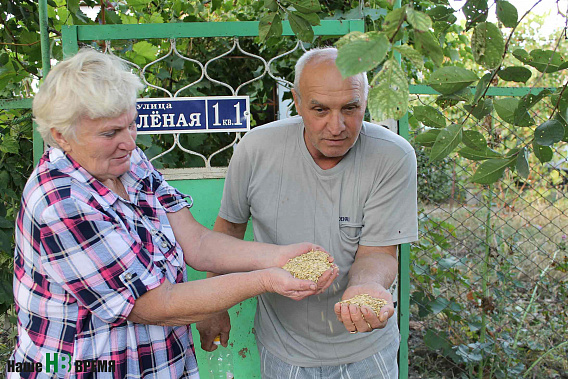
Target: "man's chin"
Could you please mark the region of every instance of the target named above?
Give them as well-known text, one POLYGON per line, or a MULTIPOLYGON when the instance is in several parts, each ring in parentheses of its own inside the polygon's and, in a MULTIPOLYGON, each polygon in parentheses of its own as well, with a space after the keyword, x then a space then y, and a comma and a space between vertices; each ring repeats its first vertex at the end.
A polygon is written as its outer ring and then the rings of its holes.
POLYGON ((341 158, 345 156, 349 150, 350 149, 346 149, 342 148, 344 149, 326 149, 321 153, 327 158, 341 158))

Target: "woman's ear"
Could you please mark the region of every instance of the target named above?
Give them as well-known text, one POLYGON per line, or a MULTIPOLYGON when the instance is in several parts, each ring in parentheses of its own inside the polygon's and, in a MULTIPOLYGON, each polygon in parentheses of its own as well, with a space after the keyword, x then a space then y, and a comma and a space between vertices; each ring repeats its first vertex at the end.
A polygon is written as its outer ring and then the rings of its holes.
POLYGON ((69 152, 71 150, 71 146, 67 140, 63 135, 61 132, 54 128, 51 128, 50 131, 53 138, 57 143, 65 152, 69 152))

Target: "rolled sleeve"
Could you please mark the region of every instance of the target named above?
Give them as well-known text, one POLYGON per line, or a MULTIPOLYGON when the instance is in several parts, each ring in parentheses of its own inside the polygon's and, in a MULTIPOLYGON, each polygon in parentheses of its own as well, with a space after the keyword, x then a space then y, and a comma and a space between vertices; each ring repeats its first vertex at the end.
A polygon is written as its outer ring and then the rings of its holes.
POLYGON ((155 265, 150 255, 128 232, 125 226, 104 212, 76 199, 68 198, 48 207, 43 211, 40 235, 42 249, 41 260, 47 274, 73 296, 79 303, 105 322, 118 325, 125 320, 137 299, 146 292, 160 285, 165 278, 161 270, 155 265))
POLYGON ((182 193, 168 183, 158 171, 154 170, 152 174, 154 182, 155 194, 159 202, 168 213, 176 212, 186 207, 191 208, 193 204, 193 199, 188 195, 182 193))

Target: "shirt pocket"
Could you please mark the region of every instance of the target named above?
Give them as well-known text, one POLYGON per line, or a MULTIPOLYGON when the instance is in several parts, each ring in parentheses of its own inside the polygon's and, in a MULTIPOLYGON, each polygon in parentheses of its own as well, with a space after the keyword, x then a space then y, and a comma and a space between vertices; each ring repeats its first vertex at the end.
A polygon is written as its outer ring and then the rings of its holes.
POLYGON ((358 244, 361 236, 362 232, 363 223, 359 222, 340 222, 339 226, 341 239, 346 242, 354 244, 358 244))

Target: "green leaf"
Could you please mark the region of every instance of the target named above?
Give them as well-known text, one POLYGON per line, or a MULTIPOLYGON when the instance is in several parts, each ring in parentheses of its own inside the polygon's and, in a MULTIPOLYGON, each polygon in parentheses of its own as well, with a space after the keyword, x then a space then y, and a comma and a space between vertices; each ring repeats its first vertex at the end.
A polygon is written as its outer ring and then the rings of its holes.
POLYGON ((158 55, 159 49, 158 47, 153 45, 146 41, 142 41, 135 43, 132 48, 135 53, 144 58, 148 61, 152 61, 156 59, 157 55, 158 55))
POLYGON ((516 110, 519 106, 520 100, 515 98, 502 98, 493 100, 494 108, 501 119, 506 122, 510 124, 518 126, 527 127, 533 125, 534 121, 526 111, 521 114, 519 118, 514 115, 516 110))
POLYGON ((514 113, 514 123, 518 123, 520 121, 525 117, 526 117, 527 111, 544 98, 552 93, 549 89, 544 89, 535 95, 530 93, 524 96, 520 101, 514 113))
POLYGON ((143 149, 151 147, 153 143, 152 139, 152 135, 148 134, 139 135, 141 134, 139 134, 136 139, 137 146, 138 145, 139 145, 143 147, 143 149))
POLYGON ((450 257, 440 259, 437 263, 439 268, 446 271, 456 267, 457 266, 463 266, 463 263, 457 258, 452 256, 450 257))
POLYGON ((358 31, 353 31, 343 36, 338 40, 335 43, 336 48, 339 49, 345 45, 352 41, 356 41, 362 38, 365 38, 365 33, 358 31))
POLYGON ((473 94, 471 92, 469 88, 464 88, 452 94, 445 95, 441 95, 437 97, 435 102, 443 109, 454 106, 462 101, 470 103, 473 98, 473 94))
POLYGON ((276 12, 278 9, 278 4, 276 0, 264 0, 264 7, 270 12, 276 12))
POLYGON ((511 66, 513 67, 508 67, 502 70, 499 70, 497 74, 502 79, 506 81, 522 82, 525 83, 529 80, 532 75, 531 71, 525 67, 517 66, 511 66))
POLYGON ((516 156, 513 158, 496 158, 490 159, 480 164, 471 179, 472 182, 480 184, 489 184, 494 183, 501 179, 506 168, 511 165, 512 160, 516 162, 516 156))
POLYGON ((479 81, 476 87, 476 89, 472 103, 475 105, 484 93, 486 88, 488 85, 490 81, 492 76, 491 73, 485 73, 479 81))
POLYGON ((429 161, 430 163, 444 158, 447 156, 458 146, 462 139, 462 126, 458 124, 451 124, 446 128, 441 130, 431 151, 429 161))
POLYGON ((463 133, 463 137, 462 142, 468 147, 472 149, 479 150, 483 150, 487 148, 487 142, 484 136, 480 132, 473 130, 465 130, 463 133))
POLYGON ((311 43, 314 37, 314 33, 312 27, 308 21, 303 18, 298 16, 294 12, 288 14, 288 18, 290 23, 290 26, 295 35, 302 41, 311 43))
POLYGON ((294 8, 300 12, 305 13, 313 13, 321 11, 321 9, 320 4, 318 0, 288 0, 288 2, 294 6, 294 8))
POLYGON ((561 122, 557 120, 548 120, 537 127, 534 132, 534 142, 539 145, 544 146, 550 146, 557 142, 559 142, 563 139, 564 135, 564 128, 561 122))
POLYGON ((516 26, 518 21, 518 13, 516 7, 507 1, 503 0, 497 0, 496 12, 498 19, 502 22, 505 27, 512 28, 516 26))
POLYGON ((1 216, 0 217, 0 228, 5 229, 13 229, 14 227, 14 221, 8 220, 1 216))
POLYGON ((464 106, 465 109, 469 112, 476 118, 479 120, 485 117, 491 113, 493 109, 493 104, 492 99, 486 99, 482 102, 479 102, 474 108, 472 105, 466 104, 464 106))
POLYGON ((164 20, 161 14, 157 13, 154 13, 150 15, 151 16, 147 19, 147 23, 164 23, 164 20))
POLYGON ((424 338, 424 343, 429 349, 434 350, 450 350, 452 347, 450 340, 446 333, 442 331, 438 332, 431 329, 427 329, 424 338))
POLYGON ((474 59, 479 64, 488 69, 493 69, 497 67, 501 64, 503 57, 505 45, 501 32, 497 26, 490 22, 483 22, 476 26, 473 33, 471 43, 474 59))
POLYGON ((80 10, 79 1, 80 0, 67 0, 66 3, 66 5, 68 9, 71 13, 75 13, 80 10))
POLYGON ((523 147, 517 157, 516 165, 516 169, 519 175, 524 178, 527 179, 530 173, 530 171, 527 156, 527 152, 526 148, 523 147))
POLYGON ((118 13, 108 9, 106 10, 105 11, 105 20, 107 24, 121 24, 122 22, 120 15, 118 13))
POLYGON ((516 49, 513 53, 513 55, 522 62, 536 68, 540 73, 550 73, 562 70, 568 67, 568 63, 561 54, 555 51, 538 49, 533 50, 529 53, 522 49, 516 49))
POLYGON ((392 49, 400 53, 402 57, 406 58, 417 70, 422 70, 424 66, 424 59, 422 55, 417 51, 408 45, 401 45, 397 46, 393 46, 392 49))
POLYGON ((259 40, 264 42, 267 38, 274 37, 278 37, 282 35, 282 24, 280 16, 277 12, 270 12, 260 17, 259 28, 259 40))
POLYGON ((437 128, 442 128, 446 127, 446 119, 442 113, 435 108, 430 106, 415 106, 413 110, 414 115, 417 120, 430 127, 437 128))
POLYGON ((390 40, 392 39, 402 23, 403 23, 406 16, 407 6, 405 5, 400 8, 395 9, 391 11, 386 15, 385 19, 382 24, 382 30, 389 39, 390 40))
POLYGON ((441 296, 439 296, 439 297, 429 303, 429 305, 432 310, 432 314, 437 314, 443 311, 448 308, 449 304, 449 300, 441 296))
POLYGON ((415 142, 426 147, 430 147, 433 146, 441 130, 439 129, 432 129, 425 132, 418 134, 415 138, 415 142))
POLYGON ((423 31, 428 31, 432 26, 432 21, 428 15, 422 12, 415 10, 411 8, 408 8, 406 13, 407 15, 407 20, 412 27, 416 30, 423 31))
POLYGON ((562 140, 564 142, 568 142, 568 115, 566 115, 566 111, 562 112, 564 113, 558 112, 554 114, 553 119, 559 121, 563 125, 564 129, 564 136, 562 140))
POLYGON ((458 152, 459 155, 467 159, 478 161, 481 160, 485 160, 493 158, 498 158, 502 155, 485 146, 484 150, 473 149, 469 147, 462 148, 458 152))
POLYGON ((4 231, 0 230, 0 251, 8 252, 8 251, 12 250, 12 233, 5 233, 4 231))
POLYGON ((451 18, 455 12, 454 9, 441 5, 438 5, 433 8, 429 9, 426 13, 433 21, 441 21, 450 22, 451 18))
POLYGON ((424 55, 429 57, 436 66, 441 66, 442 62, 443 64, 444 56, 443 51, 439 43, 436 39, 434 35, 431 31, 421 32, 415 29, 414 33, 415 39, 415 47, 418 51, 424 55))
POLYGON ((402 69, 397 61, 392 58, 385 62, 380 72, 372 80, 368 103, 369 109, 372 119, 379 121, 392 118, 399 120, 407 111, 409 99, 409 87, 406 74, 402 69))
POLYGON ((431 75, 428 84, 435 90, 443 94, 451 94, 465 88, 472 83, 479 79, 476 74, 471 71, 461 67, 446 66, 434 71, 431 75))
POLYGON ((488 8, 487 0, 468 0, 464 6, 462 7, 462 11, 466 19, 466 28, 468 29, 472 27, 481 22, 486 21, 488 8))
POLYGON ((552 149, 548 146, 543 146, 539 145, 534 142, 533 143, 533 151, 535 155, 541 162, 541 163, 545 163, 551 161, 553 157, 553 153, 552 149))
POLYGON ((211 12, 213 12, 221 7, 223 0, 212 0, 211 3, 211 12))
POLYGON ((383 33, 373 32, 368 32, 348 42, 338 49, 338 55, 336 60, 336 64, 344 78, 355 75, 361 72, 368 71, 374 68, 384 60, 390 44, 387 38, 383 33))
POLYGON ((317 13, 309 13, 293 12, 293 13, 309 22, 311 26, 317 26, 321 24, 320 19, 317 13))
POLYGON ((0 145, 0 150, 4 153, 8 153, 17 154, 19 151, 19 144, 18 139, 14 136, 9 135, 5 135, 3 138, 2 142, 0 145))

